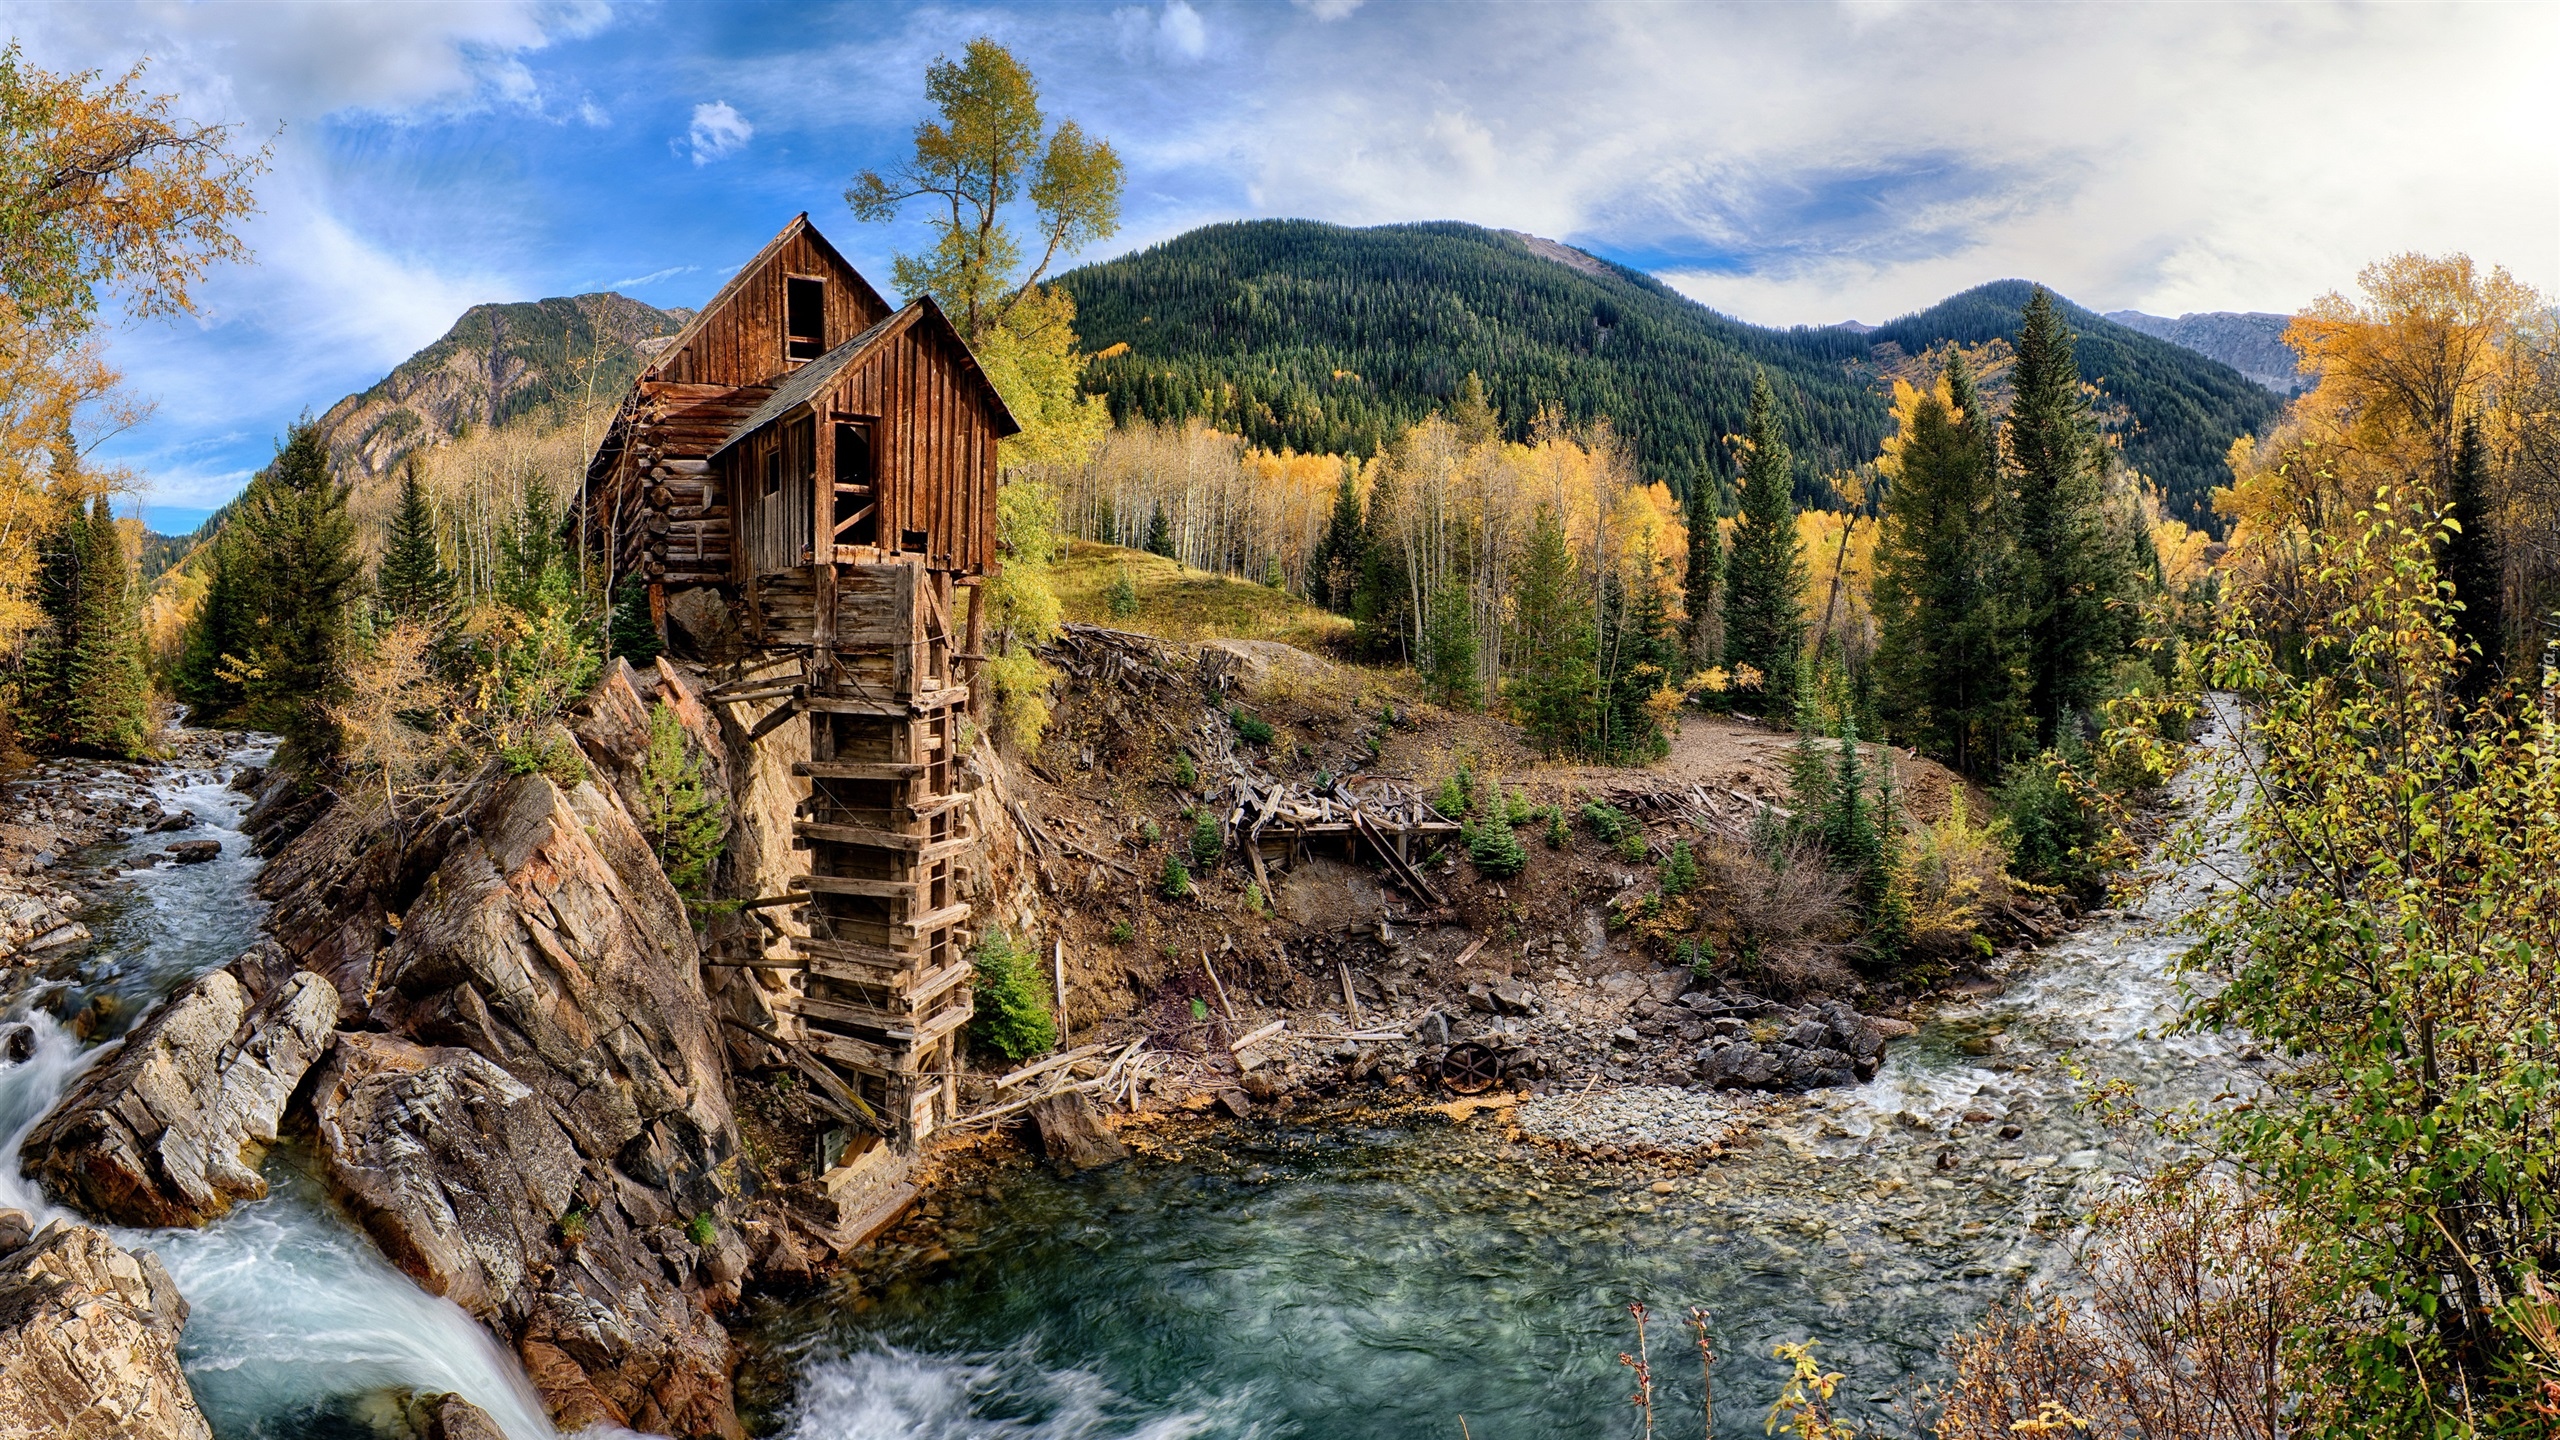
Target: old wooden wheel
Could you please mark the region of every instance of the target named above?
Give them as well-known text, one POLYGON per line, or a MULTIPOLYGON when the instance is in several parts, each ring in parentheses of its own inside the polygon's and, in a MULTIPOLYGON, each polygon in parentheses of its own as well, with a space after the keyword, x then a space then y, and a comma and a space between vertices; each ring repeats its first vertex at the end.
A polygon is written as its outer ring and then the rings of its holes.
POLYGON ((1450 1048, 1441 1059, 1439 1068, 1442 1081, 1447 1088, 1460 1095, 1474 1095, 1493 1087, 1501 1078, 1501 1062, 1490 1049, 1476 1043, 1463 1043, 1450 1048))

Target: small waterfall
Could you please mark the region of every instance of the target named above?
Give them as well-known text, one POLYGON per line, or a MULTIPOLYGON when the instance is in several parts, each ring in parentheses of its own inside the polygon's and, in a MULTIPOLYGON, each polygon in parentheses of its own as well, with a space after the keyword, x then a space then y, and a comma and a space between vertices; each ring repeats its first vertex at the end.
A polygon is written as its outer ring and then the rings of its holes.
MULTIPOLYGON (((391 1395, 403 1390, 458 1393, 487 1412, 512 1440, 557 1440, 543 1406, 513 1358, 458 1305, 426 1293, 396 1269, 338 1212, 317 1183, 280 1157, 266 1167, 272 1193, 202 1230, 116 1230, 118 1242, 159 1256, 192 1308, 180 1354, 200 1403, 221 1440, 265 1440, 368 1433, 367 1411, 389 1412, 391 1395)), ((238 828, 245 798, 226 787, 231 767, 265 763, 267 752, 250 748, 232 755, 224 772, 177 773, 155 788, 163 803, 197 817, 194 829, 131 841, 123 858, 132 892, 89 919, 98 932, 69 977, 46 982, 10 999, 10 1015, 33 1026, 37 1043, 28 1061, 0 1069, 0 1135, 5 1135, 7 1163, 0 1165, 0 1204, 26 1210, 39 1220, 67 1214, 24 1177, 18 1157, 26 1135, 97 1055, 55 1017, 87 1011, 120 1031, 166 994, 234 958, 255 940, 263 910, 250 888, 259 864, 238 828), (213 838, 223 846, 220 859, 187 867, 152 866, 150 852, 179 838, 213 838)))

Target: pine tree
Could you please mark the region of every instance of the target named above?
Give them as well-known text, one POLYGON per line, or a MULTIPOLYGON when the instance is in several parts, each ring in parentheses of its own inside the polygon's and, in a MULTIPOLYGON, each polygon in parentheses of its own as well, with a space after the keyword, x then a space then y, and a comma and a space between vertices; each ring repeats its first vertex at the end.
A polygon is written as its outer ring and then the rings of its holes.
POLYGON ((1462 444, 1473 447, 1494 442, 1500 438, 1500 420, 1488 399, 1481 377, 1471 369, 1449 409, 1449 419, 1462 444))
POLYGON ((1355 627, 1354 646, 1371 659, 1409 661, 1407 642, 1412 630, 1412 595, 1403 552, 1397 545, 1381 542, 1395 509, 1397 494, 1393 469, 1382 469, 1370 491, 1362 527, 1370 542, 1363 547, 1358 580, 1349 611, 1355 627))
POLYGON ((1576 591, 1574 564, 1560 517, 1551 505, 1540 505, 1532 516, 1527 544, 1515 565, 1512 578, 1513 632, 1508 648, 1511 666, 1504 693, 1514 715, 1535 745, 1549 755, 1579 751, 1588 743, 1596 683, 1588 611, 1576 591))
POLYGON ((1643 763, 1659 757, 1668 748, 1649 701, 1674 679, 1681 655, 1660 587, 1649 581, 1628 588, 1611 575, 1604 584, 1603 618, 1609 632, 1601 678, 1599 752, 1614 763, 1643 763))
POLYGON ((1336 492, 1328 526, 1311 555, 1307 575, 1308 597, 1313 603, 1337 613, 1350 612, 1369 545, 1360 500, 1351 466, 1346 465, 1336 492))
POLYGON ((2117 661, 2130 651, 2129 558, 2108 529, 2103 507, 2102 450, 2081 388, 2072 337, 2047 292, 2038 287, 2024 310, 2014 375, 2014 398, 2004 436, 2015 497, 2015 533, 2019 549, 2015 605, 2025 640, 2027 703, 2042 746, 2052 746, 2065 727, 2098 702, 2117 661))
POLYGON ((1792 457, 1779 432, 1774 397, 1764 372, 1756 377, 1749 412, 1740 512, 1726 566, 1724 605, 1724 659, 1728 670, 1753 669, 1763 676, 1757 707, 1762 714, 1783 714, 1792 706, 1804 640, 1803 593, 1807 577, 1795 518, 1792 457))
POLYGON ((646 584, 635 576, 625 580, 616 592, 609 623, 609 647, 611 656, 645 666, 664 650, 664 643, 654 623, 646 584))
POLYGON ((1443 583, 1433 601, 1425 630, 1424 679, 1436 702, 1458 709, 1473 709, 1480 699, 1478 674, 1479 652, 1469 587, 1454 578, 1443 583))
POLYGON ((432 627, 442 625, 453 600, 454 579, 441 560, 434 509, 413 460, 404 467, 399 506, 392 521, 376 573, 375 589, 381 610, 387 617, 414 621, 432 627))
POLYGON ((1724 550, 1719 524, 1719 509, 1713 496, 1717 486, 1713 475, 1702 467, 1692 475, 1684 510, 1687 538, 1683 593, 1685 621, 1683 638, 1692 669, 1701 670, 1721 663, 1723 651, 1719 602, 1724 580, 1724 550))
POLYGON ((2008 522, 1997 481, 1994 450, 1964 358, 1950 358, 1945 396, 1933 391, 1918 398, 1899 448, 1899 471, 1885 495, 1876 555, 1875 602, 1881 630, 1873 668, 1881 672, 1881 707, 1925 750, 1970 775, 1994 775, 2011 755, 2024 711, 2018 643, 2003 590, 2012 563, 2008 522))
POLYGON ((245 609, 238 533, 226 521, 206 542, 201 561, 207 571, 205 592, 188 626, 172 682, 176 696, 190 708, 190 719, 202 724, 234 717, 245 701, 245 690, 229 660, 247 652, 250 628, 245 609))
POLYGON ((2465 647, 2458 689, 2465 698, 2476 701, 2490 694, 2500 679, 2505 661, 2504 565, 2489 509, 2485 456, 2475 417, 2466 416, 2459 430, 2447 500, 2456 531, 2446 539, 2442 563, 2444 574, 2462 608, 2455 620, 2457 635, 2465 647))
POLYGON ((1167 558, 1175 558, 1175 551, 1168 510, 1160 504, 1155 510, 1144 546, 1147 553, 1167 558))
POLYGON ((282 731, 295 754, 317 757, 332 752, 336 740, 326 709, 340 692, 351 610, 362 571, 354 526, 347 509, 348 488, 334 479, 316 425, 306 418, 292 427, 270 466, 243 493, 233 523, 239 530, 238 548, 224 563, 236 572, 249 657, 245 701, 249 719, 282 731))
POLYGON ((106 496, 97 494, 83 509, 76 463, 65 451, 57 451, 54 479, 56 515, 39 544, 38 603, 48 623, 32 645, 26 671, 27 704, 33 737, 60 751, 127 758, 141 754, 149 740, 148 696, 131 565, 106 496))

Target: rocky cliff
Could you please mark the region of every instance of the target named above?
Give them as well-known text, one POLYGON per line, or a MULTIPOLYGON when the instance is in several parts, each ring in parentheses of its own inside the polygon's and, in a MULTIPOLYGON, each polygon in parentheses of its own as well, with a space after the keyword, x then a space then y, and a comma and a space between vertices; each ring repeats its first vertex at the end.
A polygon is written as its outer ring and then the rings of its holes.
POLYGON ((321 417, 322 433, 341 474, 358 479, 384 474, 411 450, 458 434, 465 426, 490 427, 556 402, 590 396, 609 404, 691 315, 687 310, 663 311, 613 292, 514 303, 477 305, 466 311, 446 334, 405 361, 365 392, 343 398, 321 417))
MULTIPOLYGON (((743 1223, 761 1180, 739 1145, 718 1023, 698 977, 695 933, 619 791, 644 744, 648 699, 676 679, 615 669, 577 722, 587 774, 513 774, 494 761, 430 811, 397 816, 340 803, 280 850, 259 884, 275 905, 272 927, 297 964, 331 980, 340 995, 338 1044, 309 1086, 308 1123, 332 1186, 389 1256, 430 1290, 456 1300, 513 1344, 563 1429, 610 1423, 670 1435, 735 1435, 728 1340, 711 1311, 735 1299, 750 1260, 743 1223)), ((697 731, 696 746, 717 754, 720 736, 697 731)))
POLYGON ((2229 365, 2258 384, 2280 395, 2292 395, 2310 382, 2297 368, 2297 355, 2282 339, 2292 317, 2264 312, 2191 312, 2172 319, 2130 310, 2107 312, 2107 319, 2229 365))

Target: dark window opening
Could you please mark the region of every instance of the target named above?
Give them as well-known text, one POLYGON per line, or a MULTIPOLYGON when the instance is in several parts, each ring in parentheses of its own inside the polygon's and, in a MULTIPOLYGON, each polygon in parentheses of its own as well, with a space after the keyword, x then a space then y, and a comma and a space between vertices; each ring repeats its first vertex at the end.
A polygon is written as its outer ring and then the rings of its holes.
POLYGON ((919 530, 903 530, 901 534, 901 549, 910 552, 922 552, 927 548, 929 541, 927 532, 919 530))
POLYGON ((824 282, 819 279, 786 278, 786 348, 788 357, 794 359, 813 359, 824 352, 824 282))
POLYGON ((765 449, 762 458, 762 491, 766 497, 776 496, 781 490, 784 464, 781 446, 775 444, 765 449))
POLYGON ((878 489, 874 476, 867 425, 839 423, 834 428, 834 516, 836 543, 846 545, 875 545, 879 534, 878 489))

